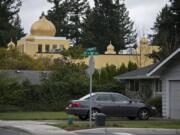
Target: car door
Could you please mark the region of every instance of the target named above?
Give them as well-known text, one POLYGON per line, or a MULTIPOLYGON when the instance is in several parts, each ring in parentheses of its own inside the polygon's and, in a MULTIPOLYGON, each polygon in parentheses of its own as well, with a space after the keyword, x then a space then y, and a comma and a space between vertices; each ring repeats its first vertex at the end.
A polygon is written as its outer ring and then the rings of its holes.
POLYGON ((134 114, 134 108, 132 103, 130 99, 127 97, 120 94, 112 94, 112 98, 116 107, 117 108, 113 111, 117 111, 115 112, 116 116, 133 116, 134 114))
POLYGON ((97 95, 97 96, 95 100, 96 107, 97 107, 100 111, 108 116, 114 116, 114 112, 115 114, 114 110, 115 106, 113 100, 112 102, 112 98, 110 94, 101 94, 97 95))

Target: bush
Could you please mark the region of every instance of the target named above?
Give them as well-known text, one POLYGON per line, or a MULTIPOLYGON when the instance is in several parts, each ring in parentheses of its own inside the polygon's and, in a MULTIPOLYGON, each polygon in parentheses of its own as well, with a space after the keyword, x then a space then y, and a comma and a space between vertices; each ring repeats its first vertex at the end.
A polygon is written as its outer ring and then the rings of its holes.
POLYGON ((157 97, 149 99, 146 103, 150 105, 152 105, 156 107, 158 112, 157 116, 162 116, 162 97, 157 97))
POLYGON ((23 110, 22 108, 12 105, 0 105, 0 112, 19 112, 23 110))

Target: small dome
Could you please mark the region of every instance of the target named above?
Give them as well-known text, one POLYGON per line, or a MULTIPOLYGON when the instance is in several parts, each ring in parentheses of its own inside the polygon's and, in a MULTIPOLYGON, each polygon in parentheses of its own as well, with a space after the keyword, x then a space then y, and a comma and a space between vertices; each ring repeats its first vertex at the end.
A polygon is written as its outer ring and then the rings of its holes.
POLYGON ((111 40, 110 43, 107 47, 107 52, 106 50, 105 54, 116 54, 115 50, 114 52, 115 47, 112 45, 111 40))
POLYGON ((33 24, 31 28, 31 31, 30 31, 32 35, 37 36, 55 36, 56 32, 56 29, 54 25, 51 21, 47 20, 45 16, 43 16, 43 17, 34 23, 33 24))
POLYGON ((110 44, 107 46, 107 50, 114 51, 114 47, 111 42, 110 40, 110 44))
POLYGON ((9 51, 10 48, 11 49, 16 48, 16 47, 15 43, 11 41, 12 42, 9 42, 7 46, 9 51))
POLYGON ((140 41, 142 45, 143 44, 148 44, 148 39, 144 36, 143 36, 140 41))

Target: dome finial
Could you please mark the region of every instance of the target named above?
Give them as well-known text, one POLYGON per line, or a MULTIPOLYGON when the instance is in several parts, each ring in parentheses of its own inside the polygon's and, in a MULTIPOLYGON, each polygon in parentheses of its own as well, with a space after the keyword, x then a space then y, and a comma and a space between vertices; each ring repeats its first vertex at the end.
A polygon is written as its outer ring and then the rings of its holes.
POLYGON ((39 19, 43 19, 41 18, 45 17, 45 15, 44 11, 43 11, 39 19))

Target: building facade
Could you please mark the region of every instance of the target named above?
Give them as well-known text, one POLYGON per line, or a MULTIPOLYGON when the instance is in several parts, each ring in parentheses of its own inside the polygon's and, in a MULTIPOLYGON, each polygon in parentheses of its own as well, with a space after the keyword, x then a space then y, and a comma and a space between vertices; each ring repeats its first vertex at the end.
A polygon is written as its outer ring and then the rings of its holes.
POLYGON ((40 57, 50 57, 54 59, 57 58, 61 57, 62 56, 58 53, 64 49, 68 49, 70 44, 69 40, 66 39, 66 37, 55 37, 56 31, 56 29, 54 25, 51 21, 47 20, 45 16, 43 16, 43 17, 34 23, 33 23, 30 31, 30 35, 28 35, 20 39, 17 43, 17 47, 19 51, 26 54, 31 56, 35 58, 40 57))
MULTIPOLYGON (((71 45, 69 44, 71 44, 70 40, 66 39, 66 37, 55 37, 56 31, 56 29, 54 25, 51 21, 47 20, 45 16, 44 16, 37 21, 33 23, 30 32, 30 34, 20 39, 17 43, 17 49, 22 53, 24 53, 34 58, 43 57, 47 57, 52 58, 52 60, 59 58, 63 58, 60 52, 65 49, 68 50, 71 45)), ((121 50, 118 52, 115 51, 115 48, 111 42, 108 46, 107 44, 107 50, 103 53, 105 54, 96 55, 94 56, 95 60, 95 67, 96 69, 100 69, 107 66, 108 65, 114 65, 118 67, 120 67, 123 63, 128 66, 129 61, 136 63, 139 67, 143 67, 148 65, 153 64, 153 60, 148 57, 154 50, 156 52, 160 50, 157 46, 150 46, 146 37, 143 37, 140 41, 140 46, 135 49, 131 47, 127 47, 127 49, 125 50, 121 50)), ((80 62, 87 64, 89 63, 89 58, 85 58, 82 60, 71 60, 79 63, 80 62)), ((10 48, 14 47, 14 45, 11 41, 8 46, 8 48, 10 48)))

